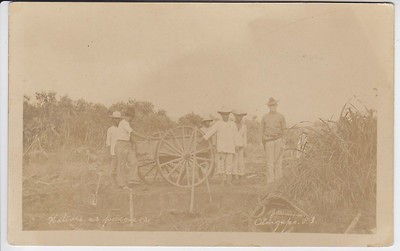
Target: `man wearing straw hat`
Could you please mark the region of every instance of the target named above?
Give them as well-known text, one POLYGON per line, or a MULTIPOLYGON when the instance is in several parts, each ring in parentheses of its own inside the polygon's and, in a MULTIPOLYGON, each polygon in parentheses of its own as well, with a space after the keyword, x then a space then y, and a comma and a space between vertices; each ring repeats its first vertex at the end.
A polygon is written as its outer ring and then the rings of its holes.
POLYGON ((111 157, 111 164, 110 162, 111 168, 111 176, 115 178, 117 167, 117 160, 115 152, 115 145, 118 139, 119 135, 118 129, 118 125, 122 118, 121 113, 122 112, 116 111, 114 111, 110 117, 112 120, 112 126, 109 127, 107 131, 106 142, 106 147, 107 147, 111 157))
MULTIPOLYGON (((214 120, 211 116, 207 116, 202 120, 200 130, 201 131, 205 134, 206 134, 211 127, 212 123, 214 120)), ((215 135, 211 137, 211 142, 213 147, 216 147, 216 139, 215 135)))
POLYGON ((211 126, 212 121, 213 123, 213 118, 209 117, 211 116, 206 116, 208 117, 203 118, 201 124, 200 131, 201 131, 205 134, 209 129, 211 126))
POLYGON ((232 112, 235 118, 236 133, 235 136, 236 137, 235 141, 236 147, 235 149, 236 153, 234 157, 234 166, 233 173, 240 184, 240 182, 245 173, 244 152, 245 148, 247 145, 247 128, 243 121, 243 117, 247 115, 247 113, 239 110, 235 110, 232 112))
POLYGON ((117 163, 116 182, 118 186, 124 189, 129 189, 128 185, 136 184, 140 183, 140 179, 138 177, 138 172, 137 168, 138 162, 136 153, 136 149, 134 139, 133 130, 131 126, 131 122, 134 116, 134 110, 130 109, 127 116, 121 116, 121 120, 118 125, 118 139, 115 145, 115 151, 117 158, 117 163))
POLYGON ((264 146, 265 154, 266 158, 267 176, 267 183, 270 183, 283 177, 282 166, 283 141, 282 137, 284 133, 286 128, 286 124, 285 119, 283 115, 277 112, 278 101, 271 97, 267 104, 269 108, 269 112, 263 117, 261 122, 262 138, 262 142, 264 146))
POLYGON ((214 125, 213 124, 203 137, 206 141, 215 134, 216 136, 216 148, 217 170, 217 174, 222 175, 223 184, 231 184, 232 180, 232 176, 233 160, 235 152, 235 135, 236 131, 235 124, 229 120, 229 116, 232 110, 224 107, 217 112, 221 115, 222 120, 217 121, 214 125))

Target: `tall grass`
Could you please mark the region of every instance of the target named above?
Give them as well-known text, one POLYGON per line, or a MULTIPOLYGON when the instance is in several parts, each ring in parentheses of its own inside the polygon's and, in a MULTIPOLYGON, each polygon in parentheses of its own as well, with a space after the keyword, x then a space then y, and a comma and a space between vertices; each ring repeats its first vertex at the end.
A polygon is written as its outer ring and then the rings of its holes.
POLYGON ((277 190, 303 206, 310 212, 325 220, 337 220, 331 217, 339 212, 349 211, 354 212, 370 212, 375 210, 376 196, 377 148, 377 120, 373 110, 369 109, 360 110, 351 104, 346 104, 343 108, 338 119, 334 121, 320 119, 320 124, 304 128, 308 133, 308 146, 307 150, 296 164, 288 167, 287 174, 277 190))

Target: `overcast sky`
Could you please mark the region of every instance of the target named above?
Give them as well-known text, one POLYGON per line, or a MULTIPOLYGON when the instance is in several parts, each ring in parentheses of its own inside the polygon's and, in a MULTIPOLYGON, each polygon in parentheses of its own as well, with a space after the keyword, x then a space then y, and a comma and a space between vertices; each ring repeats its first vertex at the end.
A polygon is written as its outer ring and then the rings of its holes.
POLYGON ((192 111, 203 115, 212 114, 221 106, 243 109, 252 115, 260 115, 266 112, 266 103, 270 95, 280 100, 279 109, 290 123, 329 117, 337 113, 346 100, 356 94, 370 106, 374 105, 375 88, 391 81, 387 74, 392 70, 381 67, 382 63, 390 57, 390 47, 392 42, 387 36, 391 34, 390 17, 384 17, 391 10, 382 5, 304 4, 123 4, 52 4, 49 9, 40 4, 21 9, 10 22, 16 24, 15 36, 23 40, 17 51, 23 55, 21 65, 25 85, 25 93, 29 95, 39 90, 52 90, 60 94, 108 105, 118 101, 127 101, 129 97, 139 100, 150 101, 174 118, 192 111))

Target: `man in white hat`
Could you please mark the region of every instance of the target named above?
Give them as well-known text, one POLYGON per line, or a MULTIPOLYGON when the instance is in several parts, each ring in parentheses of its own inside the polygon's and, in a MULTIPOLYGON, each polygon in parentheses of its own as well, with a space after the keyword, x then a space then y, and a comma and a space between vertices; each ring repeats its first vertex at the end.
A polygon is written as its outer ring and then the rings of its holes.
POLYGON ((231 112, 231 110, 226 108, 221 108, 218 112, 221 116, 222 120, 217 121, 214 125, 213 124, 203 137, 206 141, 215 134, 217 139, 216 146, 217 174, 221 175, 223 179, 223 184, 231 184, 232 178, 233 159, 235 152, 235 140, 236 128, 234 123, 228 119, 231 112))
POLYGON ((213 123, 213 119, 209 116, 207 117, 202 119, 200 130, 201 131, 205 134, 209 129, 211 126, 212 121, 213 123))
POLYGON ((270 183, 283 177, 282 166, 282 161, 283 149, 284 145, 282 137, 285 132, 286 126, 285 119, 283 115, 277 112, 278 101, 271 97, 267 104, 269 108, 269 112, 263 117, 261 122, 262 140, 264 147, 266 159, 267 173, 267 183, 270 183))
MULTIPOLYGON (((201 123, 201 127, 199 128, 202 133, 205 134, 209 131, 214 120, 215 119, 210 116, 208 116, 204 118, 201 123)), ((213 159, 213 163, 216 163, 216 135, 212 135, 210 139, 212 147, 213 155, 214 153, 213 159)), ((215 169, 213 169, 211 174, 211 178, 214 173, 215 169)))
POLYGON ((112 120, 112 126, 109 127, 107 131, 106 140, 106 147, 107 147, 111 157, 111 176, 115 177, 117 168, 117 160, 115 152, 115 145, 117 141, 119 136, 118 127, 119 122, 122 120, 122 116, 120 112, 118 111, 114 111, 110 117, 112 120))
POLYGON ((138 163, 134 138, 133 130, 131 126, 131 123, 135 115, 133 109, 131 109, 126 116, 122 116, 122 118, 118 125, 118 139, 115 146, 115 151, 117 158, 118 163, 117 168, 116 179, 117 185, 124 189, 129 189, 128 185, 136 184, 141 183, 138 174, 138 163))
POLYGON ((242 111, 236 110, 232 112, 235 118, 236 133, 235 136, 236 137, 235 141, 236 147, 235 149, 236 153, 234 157, 234 163, 233 176, 234 174, 239 183, 245 173, 245 169, 244 156, 245 147, 247 147, 247 128, 243 121, 243 117, 247 115, 247 113, 242 111))
MULTIPOLYGON (((201 133, 202 131, 205 135, 211 127, 212 124, 214 120, 211 116, 208 116, 202 120, 200 129, 201 133)), ((216 147, 216 137, 215 135, 211 137, 211 140, 213 147, 216 147)))

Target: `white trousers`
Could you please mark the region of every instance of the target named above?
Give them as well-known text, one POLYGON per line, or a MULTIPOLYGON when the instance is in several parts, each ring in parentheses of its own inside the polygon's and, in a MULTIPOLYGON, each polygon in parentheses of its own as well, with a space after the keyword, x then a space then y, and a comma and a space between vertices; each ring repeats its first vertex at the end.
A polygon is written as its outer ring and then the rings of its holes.
POLYGON ((216 154, 217 166, 217 174, 226 174, 228 175, 232 174, 233 166, 233 161, 234 155, 233 153, 229 153, 219 152, 216 154))
POLYGON ((234 168, 232 174, 236 175, 240 175, 241 176, 245 174, 245 170, 244 155, 244 147, 240 147, 238 151, 236 153, 234 157, 234 168))

